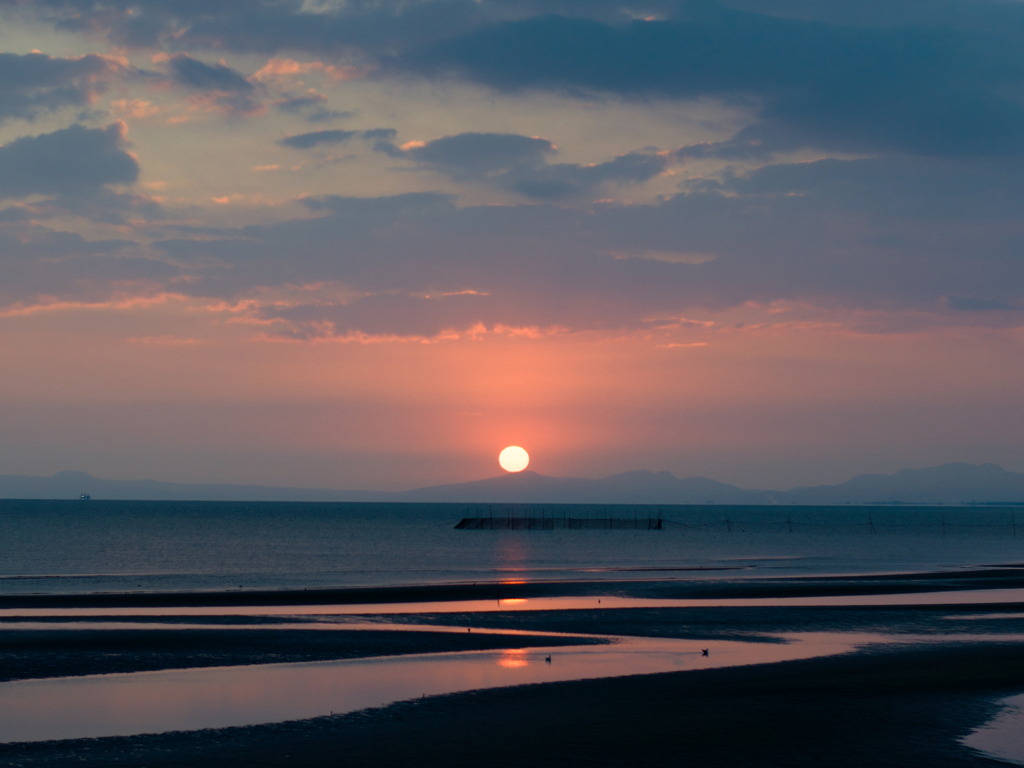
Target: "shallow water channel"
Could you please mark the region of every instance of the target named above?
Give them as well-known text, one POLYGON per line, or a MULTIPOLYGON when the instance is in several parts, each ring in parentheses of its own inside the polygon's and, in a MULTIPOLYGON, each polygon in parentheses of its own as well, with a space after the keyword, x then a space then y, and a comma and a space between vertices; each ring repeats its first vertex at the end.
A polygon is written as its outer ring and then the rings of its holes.
POLYGON ((0 742, 33 741, 139 734, 272 723, 349 712, 415 698, 463 691, 536 683, 710 668, 800 659, 846 652, 867 644, 891 639, 881 635, 842 633, 803 633, 781 636, 786 642, 705 641, 615 637, 611 644, 380 657, 327 662, 234 666, 17 681, 0 684, 0 742))

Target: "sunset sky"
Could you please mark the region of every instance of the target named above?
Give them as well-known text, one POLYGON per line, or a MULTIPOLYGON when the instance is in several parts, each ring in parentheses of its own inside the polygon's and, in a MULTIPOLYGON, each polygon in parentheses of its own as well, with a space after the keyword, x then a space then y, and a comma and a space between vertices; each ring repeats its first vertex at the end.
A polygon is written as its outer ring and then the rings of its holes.
POLYGON ((497 452, 510 443, 526 447, 537 473, 594 477, 645 467, 775 490, 953 461, 990 462, 1024 472, 1024 2, 973 0, 639 0, 0 0, 0 474, 46 475, 71 468, 110 478, 395 490, 497 475, 497 452))

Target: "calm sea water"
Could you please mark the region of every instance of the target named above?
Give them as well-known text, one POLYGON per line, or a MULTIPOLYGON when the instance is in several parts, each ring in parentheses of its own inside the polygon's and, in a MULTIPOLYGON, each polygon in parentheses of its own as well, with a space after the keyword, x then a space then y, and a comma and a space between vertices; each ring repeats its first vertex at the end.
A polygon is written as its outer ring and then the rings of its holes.
POLYGON ((686 572, 686 578, 729 578, 916 570, 1024 561, 1024 508, 1006 508, 637 506, 381 504, 77 501, 6 501, 0 501, 0 593, 286 588, 475 582, 509 579, 641 579, 680 576, 673 568, 745 567, 743 571, 686 572), (644 518, 660 514, 665 518, 664 530, 454 530, 465 515, 644 518))

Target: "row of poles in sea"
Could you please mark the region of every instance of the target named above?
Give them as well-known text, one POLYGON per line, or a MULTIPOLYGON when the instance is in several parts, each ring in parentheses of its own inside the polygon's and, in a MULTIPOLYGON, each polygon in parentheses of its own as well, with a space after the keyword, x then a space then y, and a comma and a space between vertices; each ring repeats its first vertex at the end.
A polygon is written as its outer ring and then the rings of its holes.
POLYGON ((623 517, 614 517, 610 512, 606 515, 572 516, 566 508, 561 516, 554 514, 547 514, 546 508, 541 508, 541 516, 527 515, 524 508, 522 516, 514 514, 514 507, 510 506, 505 507, 505 514, 494 515, 493 506, 488 506, 488 516, 476 516, 464 517, 455 527, 459 529, 516 530, 553 530, 557 529, 580 530, 602 529, 609 530, 662 530, 664 522, 659 509, 656 517, 652 516, 649 509, 644 517, 634 514, 633 518, 623 517))
MULTIPOLYGON (((728 513, 720 520, 688 523, 663 517, 661 508, 657 508, 656 517, 648 507, 642 516, 636 511, 632 517, 616 516, 610 507, 602 514, 574 515, 565 507, 561 515, 542 507, 537 517, 535 508, 522 507, 518 515, 515 505, 503 505, 496 514, 492 505, 487 507, 487 516, 482 515, 480 509, 465 509, 478 514, 463 517, 454 528, 468 530, 661 530, 669 528, 710 531, 718 529, 726 532, 783 531, 793 532, 860 529, 868 533, 926 530, 933 530, 943 535, 979 529, 997 532, 1001 530, 1016 537, 1016 509, 999 510, 1005 514, 993 515, 993 509, 969 507, 970 512, 961 511, 954 519, 948 519, 946 511, 928 507, 927 520, 921 520, 922 510, 916 506, 898 509, 919 519, 899 521, 892 519, 895 513, 890 513, 883 521, 876 521, 874 511, 868 508, 862 520, 849 522, 800 520, 794 521, 792 514, 787 514, 786 521, 762 519, 733 520, 728 513), (974 514, 974 520, 963 520, 963 516, 981 509, 987 521, 974 514)), ((849 508, 843 510, 844 516, 849 517, 849 508)))

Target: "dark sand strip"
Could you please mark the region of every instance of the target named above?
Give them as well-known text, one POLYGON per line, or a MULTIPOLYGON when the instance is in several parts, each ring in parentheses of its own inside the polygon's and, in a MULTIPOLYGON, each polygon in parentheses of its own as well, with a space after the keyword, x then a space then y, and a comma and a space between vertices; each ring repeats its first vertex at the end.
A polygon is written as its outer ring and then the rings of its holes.
POLYGON ((706 640, 775 641, 765 635, 800 632, 860 632, 890 634, 935 635, 937 639, 952 634, 1024 634, 1024 604, 994 605, 866 606, 767 606, 745 607, 714 606, 695 608, 635 608, 517 611, 499 611, 484 613, 391 614, 385 617, 389 622, 520 630, 526 632, 558 632, 706 640))
POLYGON ((529 686, 437 697, 344 716, 266 726, 163 735, 0 746, 0 766, 25 768, 63 766, 190 766, 215 768, 277 766, 488 766, 719 766, 726 768, 790 766, 976 768, 1006 764, 984 758, 958 743, 958 739, 996 713, 995 699, 1024 690, 1024 645, 986 644, 885 650, 770 665, 529 686))
POLYGON ((419 585, 414 586, 291 590, 242 590, 199 592, 146 592, 59 594, 0 594, 0 609, 55 608, 192 607, 323 605, 355 605, 444 601, 612 595, 626 597, 677 599, 765 598, 895 594, 966 590, 1024 588, 1024 567, 1006 566, 995 568, 920 573, 773 579, 717 579, 671 578, 656 580, 547 581, 543 582, 419 585))

